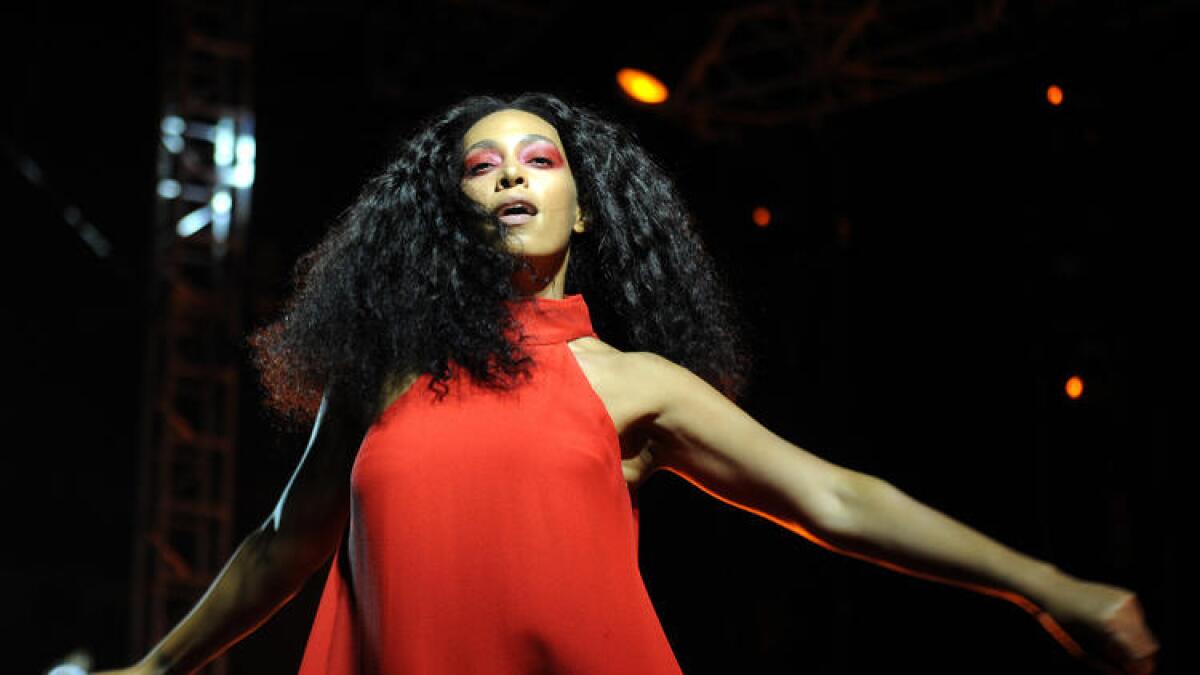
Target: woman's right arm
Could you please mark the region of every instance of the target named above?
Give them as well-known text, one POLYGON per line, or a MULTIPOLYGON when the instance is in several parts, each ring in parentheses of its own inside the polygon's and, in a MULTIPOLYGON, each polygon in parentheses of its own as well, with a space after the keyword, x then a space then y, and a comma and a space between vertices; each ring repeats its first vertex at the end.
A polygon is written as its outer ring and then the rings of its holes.
POLYGON ((273 511, 260 527, 248 534, 197 604, 137 665, 123 672, 158 674, 190 673, 204 666, 263 624, 299 591, 307 579, 331 556, 342 536, 348 517, 350 490, 350 471, 358 447, 368 427, 347 401, 327 391, 317 414, 308 446, 273 511))

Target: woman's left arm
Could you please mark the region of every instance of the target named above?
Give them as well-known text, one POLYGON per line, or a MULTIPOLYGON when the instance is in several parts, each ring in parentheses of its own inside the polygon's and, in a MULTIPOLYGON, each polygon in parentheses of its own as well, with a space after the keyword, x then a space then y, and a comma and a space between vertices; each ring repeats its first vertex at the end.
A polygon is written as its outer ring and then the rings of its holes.
POLYGON ((1026 556, 915 500, 882 479, 834 465, 772 433, 694 373, 652 353, 630 353, 633 378, 646 384, 642 389, 652 412, 650 429, 654 442, 653 466, 674 472, 714 497, 772 521, 832 551, 865 560, 897 571, 1006 599, 1028 611, 1069 652, 1111 672, 1151 673, 1158 645, 1145 624, 1137 597, 1129 590, 1070 577, 1049 563, 1026 556))

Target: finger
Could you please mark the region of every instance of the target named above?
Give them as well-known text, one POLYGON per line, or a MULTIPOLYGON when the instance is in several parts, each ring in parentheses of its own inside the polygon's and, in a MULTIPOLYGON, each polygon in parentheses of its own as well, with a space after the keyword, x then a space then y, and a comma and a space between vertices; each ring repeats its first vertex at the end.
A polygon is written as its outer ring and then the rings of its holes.
POLYGON ((1127 656, 1121 659, 1121 667, 1122 673, 1129 675, 1150 675, 1154 672, 1156 665, 1156 655, 1152 653, 1140 657, 1132 658, 1127 656))
POLYGON ((1094 645, 1087 650, 1083 659, 1084 663, 1093 669, 1108 675, 1147 675, 1138 664, 1116 643, 1110 641, 1103 645, 1094 645))
POLYGON ((1125 653, 1125 657, 1132 661, 1142 660, 1153 657, 1159 650, 1160 646, 1154 636, 1144 624, 1137 624, 1117 633, 1114 638, 1119 644, 1120 649, 1125 653))

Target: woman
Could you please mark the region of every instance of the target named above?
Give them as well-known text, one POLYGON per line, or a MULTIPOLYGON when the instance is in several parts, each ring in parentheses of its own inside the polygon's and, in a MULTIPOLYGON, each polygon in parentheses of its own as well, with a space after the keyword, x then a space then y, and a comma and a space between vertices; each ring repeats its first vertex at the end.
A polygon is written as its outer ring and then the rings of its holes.
POLYGON ((1157 647, 1131 591, 1070 577, 1044 562, 1020 554, 911 499, 881 479, 830 464, 772 433, 735 406, 750 360, 740 352, 736 313, 673 185, 625 130, 546 94, 527 94, 510 101, 477 96, 452 107, 415 135, 298 268, 298 290, 282 319, 251 338, 273 408, 291 420, 314 420, 310 442, 275 510, 243 543, 198 605, 131 672, 192 672, 256 628, 296 593, 312 572, 334 557, 302 662, 301 673, 527 673, 531 672, 674 673, 680 672, 637 573, 636 487, 659 468, 677 473, 714 496, 776 522, 826 548, 897 570, 1007 599, 1027 610, 1068 650, 1111 672, 1150 673, 1157 647))

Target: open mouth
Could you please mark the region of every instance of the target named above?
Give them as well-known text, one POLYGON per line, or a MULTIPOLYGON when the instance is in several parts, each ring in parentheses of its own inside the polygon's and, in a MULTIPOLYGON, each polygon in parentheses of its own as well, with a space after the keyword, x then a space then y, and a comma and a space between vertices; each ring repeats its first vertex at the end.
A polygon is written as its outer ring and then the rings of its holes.
POLYGON ((525 223, 532 219, 538 213, 537 209, 533 204, 523 201, 514 201, 500 207, 496 212, 500 220, 507 225, 517 225, 525 223))

